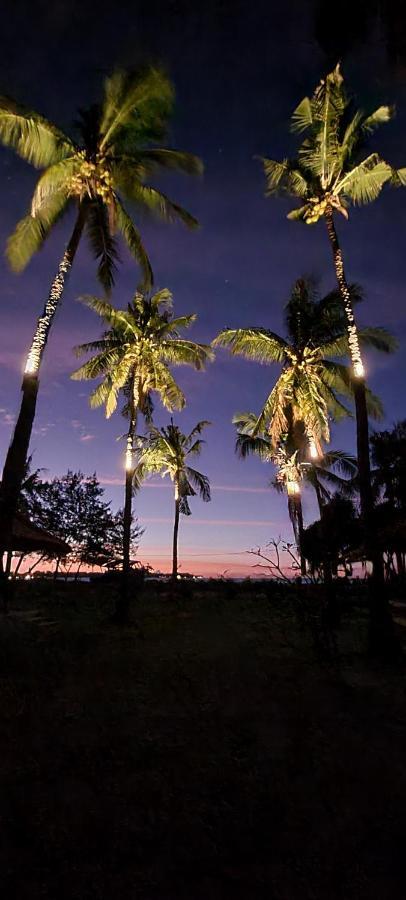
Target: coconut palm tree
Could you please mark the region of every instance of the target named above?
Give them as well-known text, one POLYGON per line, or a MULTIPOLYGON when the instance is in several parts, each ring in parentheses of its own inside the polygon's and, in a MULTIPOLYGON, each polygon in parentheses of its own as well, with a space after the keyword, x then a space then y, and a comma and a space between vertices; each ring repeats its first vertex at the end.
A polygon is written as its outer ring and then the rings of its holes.
MULTIPOLYGON (((311 458, 316 458, 322 455, 322 443, 330 440, 330 416, 338 420, 349 413, 339 396, 349 399, 353 397, 353 383, 349 367, 336 361, 347 354, 347 340, 341 311, 337 304, 337 292, 332 292, 320 300, 311 281, 299 278, 295 283, 286 310, 287 340, 266 328, 225 329, 214 340, 213 345, 227 347, 233 354, 265 364, 278 363, 282 366, 282 372, 266 400, 254 428, 253 435, 269 432, 275 452, 280 446, 283 436, 297 425, 303 426, 311 458)), ((364 345, 386 352, 391 352, 396 344, 392 336, 383 328, 366 328, 360 334, 360 340, 364 345)), ((382 414, 382 407, 378 398, 368 391, 367 398, 370 414, 378 419, 382 414)), ((360 296, 359 289, 353 286, 352 293, 356 302, 360 296)))
POLYGON ((151 266, 138 229, 123 202, 124 198, 140 209, 150 210, 166 221, 179 219, 192 228, 198 223, 192 216, 158 190, 145 182, 149 176, 162 169, 176 169, 191 173, 201 172, 201 164, 197 158, 187 153, 155 146, 162 142, 173 104, 173 88, 167 77, 158 69, 145 67, 133 72, 117 71, 105 81, 102 103, 80 113, 73 138, 37 113, 19 106, 12 100, 0 97, 0 141, 41 171, 33 196, 29 213, 19 223, 8 241, 7 256, 14 270, 21 271, 43 244, 56 222, 70 210, 74 211, 74 226, 34 333, 24 371, 21 407, 4 466, 1 499, 1 519, 3 528, 7 528, 12 519, 22 481, 35 413, 40 365, 53 321, 83 233, 87 232, 92 253, 98 263, 97 276, 107 292, 112 287, 118 260, 117 233, 121 236, 141 268, 144 288, 149 289, 153 279, 151 266))
POLYGON ((204 441, 198 437, 209 422, 205 420, 198 422, 188 435, 183 434, 171 419, 170 425, 158 429, 152 425, 149 429, 147 436, 143 441, 144 446, 141 452, 137 471, 138 477, 142 479, 145 475, 160 472, 163 478, 168 474, 174 485, 175 512, 173 538, 172 578, 176 579, 178 571, 178 535, 180 514, 191 515, 188 498, 198 494, 203 501, 207 503, 211 499, 209 479, 188 464, 189 457, 199 456, 203 445, 204 441))
POLYGON ((299 421, 287 434, 282 436, 281 444, 275 449, 270 433, 256 434, 257 416, 253 413, 245 413, 234 417, 233 421, 237 429, 236 452, 239 457, 244 459, 253 454, 258 456, 264 462, 273 464, 277 469, 276 477, 272 480, 272 486, 279 491, 286 491, 288 499, 288 510, 301 560, 301 570, 304 575, 306 570, 302 551, 303 517, 301 494, 301 483, 309 484, 315 491, 321 519, 323 517, 324 505, 331 497, 331 489, 343 492, 354 492, 354 481, 357 471, 356 461, 354 457, 341 451, 328 450, 317 460, 307 458, 306 437, 304 428, 299 421))
POLYGON ((305 96, 292 115, 292 131, 307 134, 294 160, 285 159, 280 162, 269 159, 263 159, 268 195, 285 194, 298 200, 299 206, 288 214, 288 218, 303 221, 311 226, 321 219, 325 223, 332 252, 337 281, 346 316, 349 353, 351 357, 357 424, 357 448, 362 516, 367 531, 373 505, 371 486, 365 372, 360 343, 349 286, 346 278, 342 253, 335 225, 335 216, 338 212, 347 219, 349 206, 369 203, 377 199, 385 183, 389 181, 396 185, 406 185, 406 167, 395 171, 378 153, 365 151, 367 141, 378 126, 391 120, 394 111, 392 107, 384 105, 369 113, 354 109, 346 92, 340 66, 320 82, 311 98, 305 96))
POLYGON ((106 301, 92 297, 83 298, 84 303, 100 316, 108 327, 101 339, 81 345, 75 349, 78 354, 95 353, 71 377, 76 380, 102 379, 90 396, 90 405, 95 408, 104 404, 107 419, 111 416, 117 407, 119 392, 125 393, 125 412, 129 422, 126 443, 123 566, 123 597, 118 613, 125 618, 128 610, 127 584, 130 567, 130 535, 132 516, 132 498, 136 464, 135 460, 137 419, 140 412, 149 421, 151 408, 150 394, 156 393, 167 410, 182 409, 185 404, 185 396, 171 373, 169 366, 187 364, 201 371, 207 362, 214 358, 210 347, 179 337, 181 330, 190 327, 196 319, 195 315, 172 318, 172 294, 165 288, 150 297, 137 293, 127 309, 117 310, 106 301))

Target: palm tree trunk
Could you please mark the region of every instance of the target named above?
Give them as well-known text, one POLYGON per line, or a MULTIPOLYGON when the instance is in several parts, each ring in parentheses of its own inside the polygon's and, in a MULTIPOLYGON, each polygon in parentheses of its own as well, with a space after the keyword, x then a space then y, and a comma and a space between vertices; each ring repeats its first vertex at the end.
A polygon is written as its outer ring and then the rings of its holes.
POLYGON ((17 563, 13 574, 13 578, 16 579, 20 569, 21 565, 26 554, 25 553, 21 553, 17 563))
POLYGON ((173 542, 173 553, 172 574, 172 578, 176 580, 178 572, 178 533, 179 527, 180 507, 179 488, 177 482, 175 482, 175 517, 174 521, 173 542))
POLYGON ((306 561, 302 553, 303 537, 303 516, 302 503, 300 494, 297 494, 288 496, 288 509, 294 533, 295 541, 299 552, 301 575, 303 577, 307 575, 306 565, 306 561))
MULTIPOLYGON (((335 585, 333 578, 333 570, 331 560, 329 556, 328 549, 325 544, 323 534, 322 541, 323 553, 322 557, 323 565, 323 577, 325 588, 325 600, 331 624, 337 623, 338 617, 337 599, 335 585)), ((316 472, 314 478, 314 486, 319 510, 320 522, 322 526, 325 520, 325 510, 319 481, 316 472)))
POLYGON ((384 649, 385 642, 389 648, 393 645, 393 623, 388 602, 383 591, 384 576, 382 555, 376 545, 374 537, 373 520, 374 505, 371 479, 369 445, 369 430, 364 371, 356 323, 349 289, 345 274, 342 254, 335 227, 332 207, 328 207, 325 214, 328 235, 332 251, 337 281, 346 314, 349 349, 353 368, 353 385, 356 416, 357 438, 357 454, 359 478, 361 515, 366 555, 372 562, 372 574, 370 594, 370 629, 371 649, 384 649))
POLYGON ((137 424, 137 414, 139 398, 139 390, 138 379, 134 377, 132 383, 130 403, 130 422, 127 437, 125 466, 126 470, 125 479, 125 494, 123 528, 123 562, 121 591, 116 605, 115 620, 121 623, 128 622, 129 604, 129 578, 131 570, 131 528, 133 519, 132 512, 132 505, 134 470, 133 460, 134 440, 137 424))
POLYGON ((0 553, 5 549, 12 532, 12 525, 17 506, 24 474, 35 414, 39 383, 38 375, 49 333, 78 247, 85 223, 85 212, 81 207, 69 242, 61 261, 42 314, 38 320, 25 368, 22 384, 22 398, 19 413, 4 465, 0 494, 0 553))
POLYGON ((8 578, 9 576, 10 578, 13 555, 12 549, 7 551, 6 560, 5 573, 8 578))

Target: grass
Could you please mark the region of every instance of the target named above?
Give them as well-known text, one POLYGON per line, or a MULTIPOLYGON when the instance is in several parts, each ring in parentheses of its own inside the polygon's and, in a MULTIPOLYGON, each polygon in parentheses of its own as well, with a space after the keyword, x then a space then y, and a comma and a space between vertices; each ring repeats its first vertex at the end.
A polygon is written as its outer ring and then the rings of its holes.
POLYGON ((106 618, 113 600, 107 587, 22 584, 16 608, 0 622, 1 763, 1 868, 4 897, 97 900, 116 898, 131 900, 223 900, 229 898, 284 900, 389 900, 404 897, 405 876, 404 839, 406 820, 406 732, 404 671, 370 668, 362 654, 366 618, 362 611, 347 613, 340 631, 338 660, 315 648, 310 629, 297 613, 296 601, 270 588, 221 586, 173 600, 149 587, 137 606, 138 628, 114 628, 106 618))

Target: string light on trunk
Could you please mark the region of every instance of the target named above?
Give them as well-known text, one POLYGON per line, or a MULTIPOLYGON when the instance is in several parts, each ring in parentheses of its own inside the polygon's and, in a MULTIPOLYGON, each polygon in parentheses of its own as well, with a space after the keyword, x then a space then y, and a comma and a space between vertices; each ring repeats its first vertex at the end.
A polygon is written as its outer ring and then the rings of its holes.
POLYGON ((354 376, 358 378, 362 378, 364 376, 365 372, 364 366, 362 362, 363 361, 357 361, 354 363, 353 370, 354 376))
POLYGON ((125 458, 125 468, 128 473, 133 467, 133 452, 132 439, 130 434, 127 439, 127 444, 125 458))

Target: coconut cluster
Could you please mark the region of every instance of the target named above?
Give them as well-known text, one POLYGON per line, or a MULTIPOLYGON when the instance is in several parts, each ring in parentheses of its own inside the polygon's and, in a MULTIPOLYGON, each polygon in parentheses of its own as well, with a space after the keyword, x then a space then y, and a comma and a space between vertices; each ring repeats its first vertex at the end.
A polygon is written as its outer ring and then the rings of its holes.
POLYGON ((312 201, 312 205, 310 209, 305 214, 304 218, 307 224, 312 224, 316 223, 321 216, 323 216, 326 210, 327 206, 330 201, 326 198, 318 198, 314 201, 312 201))
POLYGON ((306 224, 314 224, 325 214, 326 210, 329 206, 344 216, 345 219, 348 219, 348 213, 343 199, 336 195, 333 193, 327 193, 321 197, 313 197, 309 198, 308 203, 309 204, 303 217, 306 224))
POLYGON ((103 201, 107 201, 109 196, 112 192, 113 180, 106 163, 106 159, 98 153, 94 160, 87 158, 85 153, 82 150, 78 155, 81 161, 79 167, 71 178, 69 184, 69 194, 82 197, 86 194, 90 197, 100 197, 103 201))

